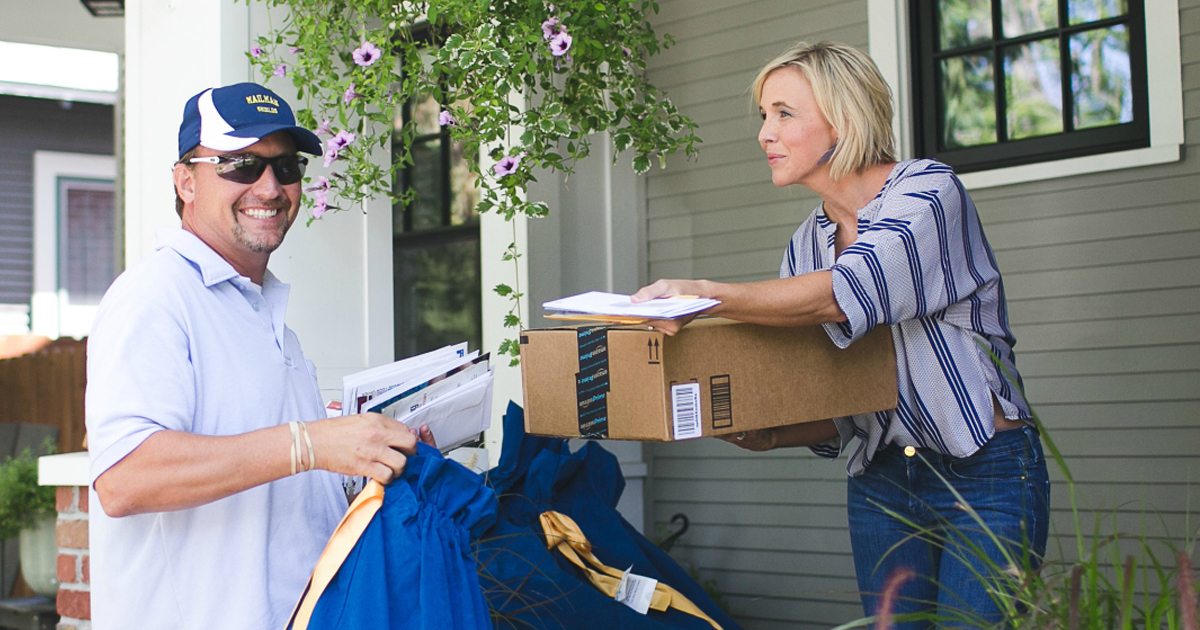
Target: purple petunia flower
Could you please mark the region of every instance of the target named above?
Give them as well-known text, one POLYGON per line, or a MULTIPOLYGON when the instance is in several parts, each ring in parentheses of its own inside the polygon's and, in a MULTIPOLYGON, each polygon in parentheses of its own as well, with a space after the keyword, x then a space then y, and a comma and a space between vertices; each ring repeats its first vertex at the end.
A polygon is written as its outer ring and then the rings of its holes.
POLYGON ((273 75, 281 78, 286 76, 287 72, 287 67, 284 63, 279 63, 273 71, 273 75))
POLYGON ((354 142, 356 138, 356 134, 344 130, 338 132, 334 137, 327 141, 327 147, 335 151, 338 151, 343 148, 354 142))
POLYGON ((526 153, 515 156, 506 156, 500 159, 493 167, 493 172, 499 177, 510 175, 516 172, 519 165, 526 153))
POLYGON ((324 119, 313 133, 317 135, 324 134, 331 134, 329 127, 332 121, 329 119, 324 119))
POLYGON ((363 43, 360 47, 353 51, 352 56, 356 64, 363 67, 368 67, 380 59, 381 55, 381 50, 372 43, 368 41, 363 43))
POLYGON ((327 197, 328 193, 327 190, 320 189, 313 192, 313 201, 314 205, 312 211, 313 217, 319 219, 326 212, 328 201, 327 197))
POLYGON ((566 54, 569 50, 571 46, 572 40, 571 36, 564 31, 561 31, 551 39, 550 44, 551 51, 553 56, 560 57, 566 54))
POLYGON ((343 101, 344 105, 349 105, 355 98, 359 98, 363 97, 363 95, 355 91, 355 83, 350 83, 349 87, 345 90, 343 97, 343 101))
POLYGON ((339 153, 341 149, 346 147, 356 139, 356 134, 342 130, 338 132, 335 136, 327 141, 327 148, 324 154, 324 165, 327 169, 333 162, 339 158, 339 153))
POLYGON ((330 189, 330 183, 327 177, 322 176, 318 176, 315 180, 314 184, 304 189, 306 191, 312 192, 313 191, 326 191, 330 189))
POLYGON ((444 110, 440 112, 438 120, 439 126, 444 127, 457 125, 455 120, 449 111, 444 110))
POLYGON ((299 52, 301 48, 294 46, 290 46, 288 50, 291 54, 295 54, 299 52))
POLYGON ((632 52, 628 47, 622 46, 622 50, 623 54, 627 57, 631 57, 632 56, 632 52))
POLYGON ((257 45, 255 45, 250 48, 250 55, 255 58, 257 58, 263 53, 262 48, 257 45))
POLYGON ((548 40, 555 36, 558 31, 559 20, 555 17, 551 17, 541 24, 544 40, 548 40))

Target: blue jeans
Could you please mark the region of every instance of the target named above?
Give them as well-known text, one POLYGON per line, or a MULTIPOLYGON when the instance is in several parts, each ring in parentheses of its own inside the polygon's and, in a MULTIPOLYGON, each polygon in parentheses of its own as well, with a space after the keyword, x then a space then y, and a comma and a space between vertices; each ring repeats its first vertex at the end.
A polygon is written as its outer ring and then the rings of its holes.
POLYGON ((945 484, 950 483, 1016 559, 1018 568, 1037 565, 1046 550, 1049 514, 1049 481, 1039 435, 1031 426, 1000 432, 971 457, 957 458, 918 448, 914 457, 905 456, 904 449, 893 445, 879 451, 863 475, 848 479, 849 524, 858 584, 865 614, 875 615, 889 577, 906 568, 915 575, 902 584, 894 599, 893 614, 921 612, 938 613, 939 621, 901 621, 892 627, 901 630, 913 630, 948 626, 977 627, 1002 620, 999 606, 992 598, 1005 596, 995 590, 995 570, 979 557, 985 553, 994 567, 1007 567, 1000 548, 969 513, 956 506, 958 500, 945 484))

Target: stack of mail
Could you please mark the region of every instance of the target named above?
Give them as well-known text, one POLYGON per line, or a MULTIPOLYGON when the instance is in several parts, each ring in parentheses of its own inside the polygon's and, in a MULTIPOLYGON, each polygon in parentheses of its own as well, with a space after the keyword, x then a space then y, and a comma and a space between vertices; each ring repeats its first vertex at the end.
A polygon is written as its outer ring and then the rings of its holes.
POLYGON ((674 296, 633 303, 629 295, 593 291, 543 303, 543 308, 547 311, 546 319, 597 321, 634 324, 657 319, 675 319, 695 314, 719 304, 718 300, 693 296, 674 296))
POLYGON ((480 355, 478 351, 468 352, 465 342, 347 376, 343 380, 342 416, 373 411, 394 418, 415 430, 428 425, 440 450, 444 452, 477 438, 490 424, 493 377, 488 354, 480 355))

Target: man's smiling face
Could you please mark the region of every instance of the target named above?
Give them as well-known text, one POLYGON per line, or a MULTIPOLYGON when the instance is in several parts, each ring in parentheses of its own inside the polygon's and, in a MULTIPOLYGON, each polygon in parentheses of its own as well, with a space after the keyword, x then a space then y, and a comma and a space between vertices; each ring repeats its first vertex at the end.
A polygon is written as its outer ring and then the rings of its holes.
MULTIPOLYGON (((286 233, 297 217, 301 194, 301 182, 284 185, 279 183, 269 166, 253 184, 241 184, 221 178, 216 174, 214 165, 200 163, 191 165, 188 174, 177 174, 176 183, 186 204, 183 214, 183 227, 197 236, 228 261, 243 275, 260 264, 264 265, 271 252, 279 247, 286 233)), ((199 147, 197 158, 230 154, 249 154, 269 158, 296 153, 295 143, 288 133, 281 130, 242 150, 225 153, 199 147)))

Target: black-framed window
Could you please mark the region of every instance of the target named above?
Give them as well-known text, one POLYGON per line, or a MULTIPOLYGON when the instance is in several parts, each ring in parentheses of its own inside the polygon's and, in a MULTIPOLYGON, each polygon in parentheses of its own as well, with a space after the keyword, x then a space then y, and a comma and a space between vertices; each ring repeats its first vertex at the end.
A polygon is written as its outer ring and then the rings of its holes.
POLYGON ((1143 0, 911 0, 916 155, 932 157, 952 165, 960 173, 1146 147, 1150 145, 1143 0))
MULTIPOLYGON (((398 173, 393 184, 395 193, 413 192, 416 196, 406 207, 398 203, 393 206, 393 232, 395 351, 397 358, 405 358, 449 344, 467 341, 472 349, 482 347, 482 317, 479 220, 475 209, 480 199, 475 175, 469 170, 469 161, 478 157, 464 153, 462 143, 453 141, 448 130, 440 127, 438 119, 442 107, 433 97, 427 96, 403 103, 397 108, 396 127, 412 123, 417 128, 412 147, 412 163, 398 173)), ((400 160, 401 137, 397 132, 392 141, 393 160, 400 160)))

